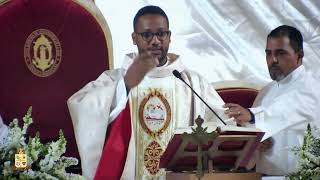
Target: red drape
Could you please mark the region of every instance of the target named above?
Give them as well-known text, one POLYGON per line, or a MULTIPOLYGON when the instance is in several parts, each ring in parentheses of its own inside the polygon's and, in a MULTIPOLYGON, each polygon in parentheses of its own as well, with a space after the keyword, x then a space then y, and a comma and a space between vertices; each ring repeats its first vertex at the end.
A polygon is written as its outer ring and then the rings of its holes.
POLYGON ((102 154, 95 176, 94 180, 119 180, 121 176, 125 163, 127 155, 128 148, 131 135, 131 126, 130 107, 128 102, 126 107, 110 125, 109 125, 106 137, 106 142, 102 154))

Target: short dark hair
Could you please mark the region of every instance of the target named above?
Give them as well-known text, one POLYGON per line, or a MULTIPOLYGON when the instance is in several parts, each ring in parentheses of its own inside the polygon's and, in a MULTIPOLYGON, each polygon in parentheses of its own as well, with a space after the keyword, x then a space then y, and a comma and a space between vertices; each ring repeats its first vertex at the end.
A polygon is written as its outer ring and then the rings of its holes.
POLYGON ((280 26, 271 31, 268 35, 268 38, 274 38, 286 36, 289 38, 291 47, 297 52, 301 50, 303 50, 303 39, 302 35, 300 31, 294 27, 286 25, 281 25, 283 26, 280 26))
POLYGON ((156 6, 148 5, 150 6, 146 6, 140 9, 136 14, 133 21, 133 27, 135 32, 136 30, 136 25, 139 18, 140 17, 147 14, 157 14, 164 17, 167 21, 168 26, 169 28, 169 22, 168 18, 166 14, 160 7, 156 6))

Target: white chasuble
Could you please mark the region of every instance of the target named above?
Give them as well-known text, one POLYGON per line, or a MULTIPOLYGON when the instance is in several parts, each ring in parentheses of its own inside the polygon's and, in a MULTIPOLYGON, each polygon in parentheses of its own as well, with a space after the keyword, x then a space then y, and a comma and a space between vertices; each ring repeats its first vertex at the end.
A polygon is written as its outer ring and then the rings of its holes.
POLYGON ((175 69, 182 73, 182 77, 198 91, 205 98, 209 100, 215 110, 226 119, 223 115, 223 102, 212 87, 204 81, 199 79, 198 75, 186 70, 181 61, 175 61, 176 59, 169 58, 169 64, 164 67, 158 67, 147 74, 143 80, 138 86, 131 90, 130 95, 131 114, 133 129, 135 139, 136 157, 135 165, 136 169, 135 173, 136 179, 165 179, 165 170, 159 168, 160 157, 165 150, 174 132, 177 127, 187 127, 194 124, 193 120, 199 115, 208 121, 212 121, 219 124, 214 116, 209 112, 202 102, 199 101, 185 84, 173 76, 172 71, 175 69))
POLYGON ((188 126, 191 118, 191 101, 192 99, 190 90, 186 89, 182 83, 171 74, 174 69, 181 71, 185 68, 178 62, 169 62, 168 66, 156 68, 148 74, 138 86, 131 90, 130 95, 131 115, 136 147, 135 175, 135 179, 165 179, 165 169, 159 169, 160 158, 171 138, 176 127, 181 126, 188 126), (184 117, 182 118, 178 110, 180 107, 184 112, 184 117))
MULTIPOLYGON (((205 121, 205 123, 210 122, 219 126, 223 124, 218 119, 192 92, 183 82, 173 76, 172 71, 176 70, 180 72, 182 77, 211 107, 224 121, 228 117, 224 114, 223 101, 214 89, 212 85, 196 73, 189 70, 184 66, 179 56, 172 54, 168 54, 168 60, 167 64, 161 67, 157 67, 148 72, 140 84, 129 92, 132 131, 127 154, 125 165, 122 172, 121 179, 165 179, 165 171, 159 168, 159 160, 176 128, 188 127, 194 125, 194 120, 199 114, 205 121)), ((135 54, 129 54, 126 58, 123 68, 104 72, 96 81, 91 82, 68 99, 68 105, 74 128, 82 165, 83 175, 88 179, 92 179, 96 171, 102 152, 108 125, 114 120, 125 107, 127 100, 123 78, 127 69, 133 61, 135 54)))

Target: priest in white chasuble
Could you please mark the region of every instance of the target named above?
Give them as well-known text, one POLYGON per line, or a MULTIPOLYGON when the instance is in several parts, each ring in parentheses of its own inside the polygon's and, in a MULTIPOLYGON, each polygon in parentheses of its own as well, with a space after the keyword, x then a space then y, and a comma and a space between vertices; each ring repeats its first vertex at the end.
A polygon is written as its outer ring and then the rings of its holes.
POLYGON ((196 73, 189 70, 182 63, 184 57, 168 53, 171 35, 168 18, 163 10, 156 6, 146 6, 138 11, 133 22, 134 31, 132 35, 133 43, 138 47, 138 53, 127 54, 123 68, 104 72, 98 79, 88 84, 68 99, 68 106, 73 121, 74 129, 81 160, 83 175, 88 179, 165 179, 165 171, 159 168, 160 157, 166 147, 176 128, 194 125, 193 121, 199 115, 207 121, 222 125, 218 118, 194 95, 190 89, 172 74, 173 69, 179 71, 183 79, 197 91, 219 116, 226 120, 223 107, 224 102, 210 84, 196 73))

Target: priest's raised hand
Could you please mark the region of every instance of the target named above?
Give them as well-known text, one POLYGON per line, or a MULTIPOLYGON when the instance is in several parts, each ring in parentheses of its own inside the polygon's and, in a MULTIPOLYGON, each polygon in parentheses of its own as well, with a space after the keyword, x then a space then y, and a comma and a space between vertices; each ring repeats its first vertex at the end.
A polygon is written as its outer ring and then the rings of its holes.
POLYGON ((139 84, 147 73, 159 64, 159 60, 153 56, 148 52, 144 53, 142 53, 137 56, 134 60, 130 67, 128 69, 124 77, 124 81, 126 86, 127 92, 129 92, 129 90, 139 84))

